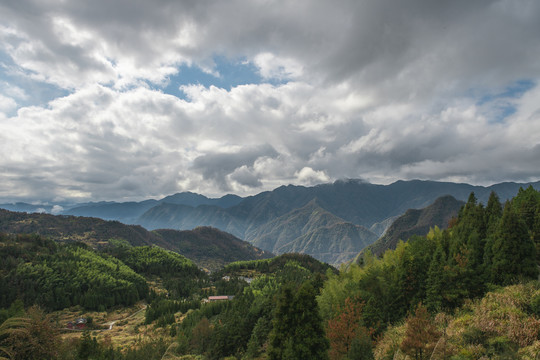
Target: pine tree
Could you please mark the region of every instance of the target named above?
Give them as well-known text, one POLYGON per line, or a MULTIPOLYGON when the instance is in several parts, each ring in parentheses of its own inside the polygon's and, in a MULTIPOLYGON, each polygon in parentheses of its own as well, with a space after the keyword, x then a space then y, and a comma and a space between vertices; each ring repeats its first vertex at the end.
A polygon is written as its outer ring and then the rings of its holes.
POLYGON ((530 278, 536 278, 538 275, 538 269, 536 263, 536 250, 535 245, 531 239, 527 230, 527 226, 513 210, 511 205, 508 201, 504 208, 503 213, 498 230, 493 241, 492 250, 493 257, 490 271, 491 279, 494 283, 504 285, 509 284, 521 277, 530 278))
POLYGON ((533 228, 535 219, 535 214, 537 207, 540 203, 540 192, 536 191, 531 185, 525 190, 522 188, 520 188, 516 197, 512 200, 512 204, 514 209, 524 221, 527 227, 530 231, 533 228))
POLYGON ((294 324, 293 312, 291 308, 294 300, 293 289, 292 285, 288 284, 282 285, 282 287, 278 296, 272 323, 273 327, 269 335, 269 345, 268 358, 272 360, 279 360, 283 358, 283 353, 285 345, 291 334, 290 332, 294 324))
POLYGON ((540 203, 537 207, 535 214, 535 218, 532 230, 531 231, 531 238, 535 245, 537 257, 537 263, 540 263, 540 203))
POLYGON ((444 304, 444 300, 443 296, 444 290, 448 284, 445 280, 445 272, 446 256, 442 244, 439 242, 428 270, 428 274, 426 290, 426 305, 430 310, 435 312, 442 310, 444 304))
POLYGON ((328 341, 325 336, 324 330, 322 326, 322 321, 319 314, 316 299, 317 291, 308 280, 300 288, 294 296, 293 289, 291 285, 285 285, 278 297, 273 324, 273 328, 269 336, 270 340, 268 355, 268 359, 328 359, 328 341))
POLYGON ((490 194, 487 205, 485 209, 486 236, 488 236, 496 231, 497 225, 502 215, 502 206, 500 202, 499 198, 493 190, 490 194))

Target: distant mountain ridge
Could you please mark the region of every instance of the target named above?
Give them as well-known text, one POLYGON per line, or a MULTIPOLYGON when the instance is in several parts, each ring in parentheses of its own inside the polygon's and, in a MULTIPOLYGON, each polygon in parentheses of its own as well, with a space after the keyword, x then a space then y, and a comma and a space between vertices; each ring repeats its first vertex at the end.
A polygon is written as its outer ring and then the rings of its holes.
POLYGON ((218 199, 209 199, 201 195, 190 193, 180 193, 163 199, 137 203, 103 203, 64 210, 65 214, 85 215, 91 212, 92 216, 101 217, 141 225, 149 229, 167 228, 181 230, 189 230, 199 226, 211 226, 230 233, 253 244, 259 244, 264 250, 281 252, 287 249, 303 252, 336 264, 344 259, 343 253, 354 253, 356 247, 373 240, 373 236, 363 230, 356 229, 357 236, 342 238, 340 234, 351 234, 350 227, 348 232, 343 229, 345 225, 325 224, 325 217, 298 216, 307 209, 301 210, 314 200, 319 208, 346 223, 363 227, 377 236, 383 233, 393 221, 408 210, 425 208, 441 196, 449 195, 464 202, 472 191, 480 201, 486 202, 491 191, 495 191, 503 201, 516 195, 519 188, 531 185, 540 190, 540 182, 519 184, 511 182, 496 184, 488 187, 454 183, 416 180, 400 181, 387 185, 377 185, 358 180, 342 180, 331 183, 309 187, 289 185, 244 198, 228 195, 218 199), (287 216, 295 218, 293 223, 287 216), (320 251, 315 248, 325 249, 320 251))

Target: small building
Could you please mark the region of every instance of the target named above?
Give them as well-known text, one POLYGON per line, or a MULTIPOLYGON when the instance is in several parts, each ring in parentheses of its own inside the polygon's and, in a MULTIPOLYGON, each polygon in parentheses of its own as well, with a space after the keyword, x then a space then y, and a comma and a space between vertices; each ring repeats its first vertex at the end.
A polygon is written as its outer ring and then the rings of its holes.
POLYGON ((74 324, 76 329, 85 329, 87 324, 87 319, 85 318, 80 318, 76 319, 74 324))
POLYGON ((233 299, 234 299, 234 295, 220 295, 218 296, 209 296, 208 299, 209 302, 218 301, 229 301, 233 299))

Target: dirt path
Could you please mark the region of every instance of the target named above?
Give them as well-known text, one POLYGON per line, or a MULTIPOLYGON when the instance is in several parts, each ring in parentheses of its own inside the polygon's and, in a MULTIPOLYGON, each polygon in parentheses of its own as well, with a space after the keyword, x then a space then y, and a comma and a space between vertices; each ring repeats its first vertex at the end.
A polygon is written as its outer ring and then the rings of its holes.
POLYGON ((101 331, 105 331, 112 330, 113 327, 115 323, 126 320, 132 317, 145 310, 146 310, 147 306, 146 304, 143 308, 128 316, 122 319, 111 321, 103 324, 103 326, 109 326, 107 327, 109 328, 100 330, 101 331))

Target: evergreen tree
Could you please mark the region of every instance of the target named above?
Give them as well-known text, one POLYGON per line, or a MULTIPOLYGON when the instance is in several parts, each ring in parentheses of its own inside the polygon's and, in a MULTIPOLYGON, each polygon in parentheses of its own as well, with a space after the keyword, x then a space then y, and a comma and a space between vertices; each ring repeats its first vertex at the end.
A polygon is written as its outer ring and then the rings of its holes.
POLYGON ((479 244, 475 241, 471 242, 470 237, 475 231, 478 235, 475 239, 483 240, 486 235, 485 210, 481 204, 478 204, 474 193, 471 193, 467 202, 459 212, 457 225, 453 228, 453 232, 451 250, 451 256, 461 252, 463 247, 470 248, 472 245, 474 248, 472 253, 480 259, 480 263, 482 262, 483 254, 483 244, 479 244))
POLYGON ((496 231, 497 226, 498 222, 502 215, 502 206, 500 202, 499 198, 493 190, 490 194, 487 205, 485 209, 485 213, 486 235, 488 236, 496 231))
POLYGON ((537 256, 537 263, 540 263, 540 203, 537 207, 536 213, 535 214, 535 218, 533 227, 531 231, 531 238, 535 245, 536 252, 537 256))
POLYGON ((273 324, 273 328, 270 334, 270 345, 268 355, 268 359, 328 359, 328 341, 325 336, 321 318, 319 314, 316 299, 317 291, 309 281, 303 283, 295 295, 293 295, 293 288, 289 285, 285 285, 279 295, 275 312, 273 324))
POLYGON ((446 256, 442 244, 439 243, 435 252, 428 271, 426 294, 426 305, 428 309, 434 312, 441 311, 444 305, 445 305, 443 296, 444 290, 448 285, 445 278, 445 272, 446 256))
POLYGON ((536 248, 528 233, 526 224, 520 218, 513 210, 509 202, 507 202, 504 208, 499 228, 495 236, 492 247, 493 258, 490 272, 492 281, 497 284, 509 284, 521 277, 532 278, 536 278, 538 274, 538 270, 536 262, 536 248))
POLYGON ((531 185, 525 190, 522 188, 520 188, 516 197, 512 200, 512 204, 514 209, 519 215, 523 220, 525 224, 529 230, 533 228, 535 220, 535 215, 538 204, 540 204, 540 192, 536 191, 531 185))
POLYGON ((273 327, 269 337, 269 348, 268 355, 269 359, 279 360, 283 358, 283 353, 285 345, 290 336, 290 332, 294 324, 293 313, 291 308, 294 300, 294 290, 291 284, 284 284, 282 287, 278 296, 272 323, 273 327))

